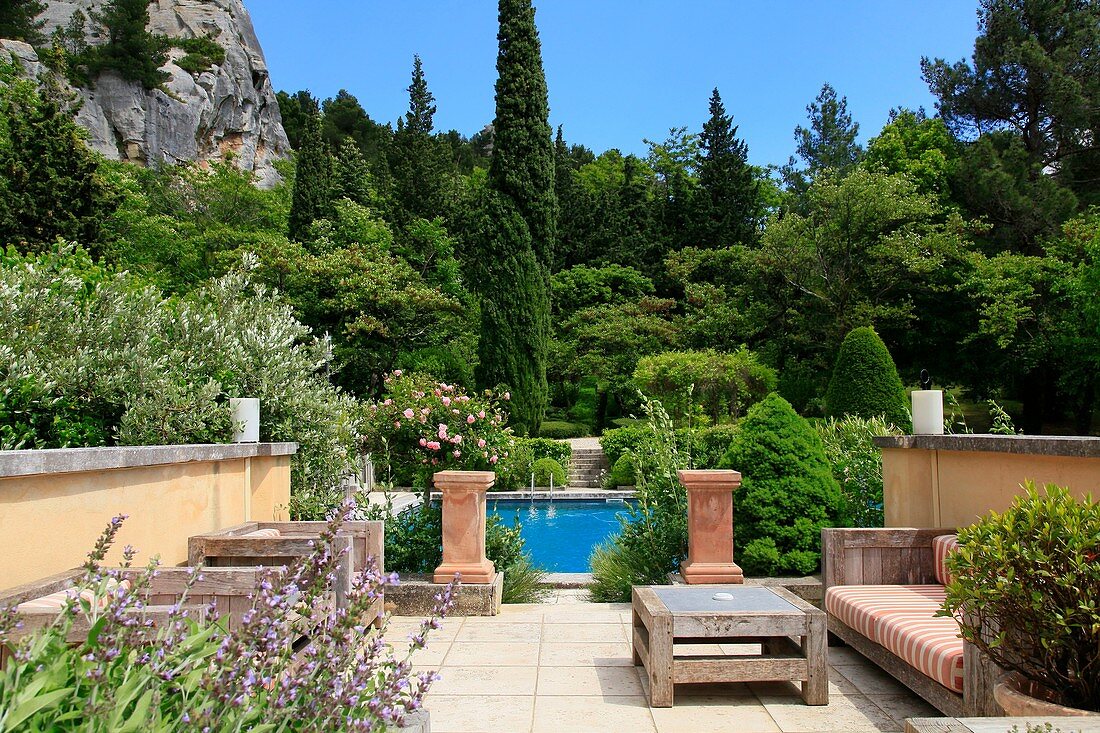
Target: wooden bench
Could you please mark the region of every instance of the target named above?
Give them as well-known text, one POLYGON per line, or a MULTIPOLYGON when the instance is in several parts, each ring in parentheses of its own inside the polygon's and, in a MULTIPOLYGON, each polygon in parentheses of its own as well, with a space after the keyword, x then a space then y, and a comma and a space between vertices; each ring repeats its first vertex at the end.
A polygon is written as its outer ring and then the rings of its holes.
MULTIPOLYGON (((315 551, 320 536, 327 526, 327 522, 248 522, 218 531, 189 538, 189 565, 215 567, 286 566, 315 551)), ((333 597, 337 607, 346 607, 353 578, 368 567, 368 562, 374 562, 380 571, 384 568, 384 523, 380 521, 349 521, 343 523, 333 543, 332 552, 342 554, 333 588, 333 597)), ((371 606, 372 621, 377 623, 384 611, 382 593, 371 606)))
MULTIPOLYGON (((932 541, 937 536, 956 533, 954 528, 921 529, 906 528, 856 529, 822 529, 823 585, 827 598, 831 587, 849 585, 918 586, 939 584, 935 571, 932 541)), ((963 693, 959 694, 922 673, 905 660, 846 624, 830 611, 826 602, 828 630, 946 715, 956 717, 1001 715, 1002 711, 993 698, 993 687, 1002 671, 972 644, 965 642, 963 650, 963 693)))

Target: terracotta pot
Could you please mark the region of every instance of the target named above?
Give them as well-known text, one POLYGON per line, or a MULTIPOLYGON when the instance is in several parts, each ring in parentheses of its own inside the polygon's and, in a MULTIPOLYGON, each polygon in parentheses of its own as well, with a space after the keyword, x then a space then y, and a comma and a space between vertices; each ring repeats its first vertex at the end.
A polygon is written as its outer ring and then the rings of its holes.
POLYGON ((1033 683, 1028 681, 1018 674, 1012 673, 1002 678, 994 687, 994 699, 1004 710, 1006 715, 1012 717, 1047 717, 1070 716, 1096 716, 1100 713, 1067 707, 1051 702, 1038 696, 1042 694, 1040 688, 1033 683))

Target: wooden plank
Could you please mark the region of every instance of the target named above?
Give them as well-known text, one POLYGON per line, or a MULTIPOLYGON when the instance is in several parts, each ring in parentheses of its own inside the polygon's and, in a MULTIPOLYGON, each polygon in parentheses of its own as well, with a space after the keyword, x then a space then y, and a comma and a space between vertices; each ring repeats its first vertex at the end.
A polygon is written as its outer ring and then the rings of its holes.
POLYGON ((964 689, 963 696, 967 716, 1001 716, 1005 712, 996 701, 994 695, 994 687, 1005 672, 974 645, 964 641, 963 677, 964 689))
POLYGON ((649 655, 648 632, 644 626, 635 626, 633 630, 632 639, 632 646, 633 662, 635 666, 641 665, 648 670, 649 660, 649 655))
POLYGON ((655 707, 672 707, 674 695, 673 677, 674 672, 672 616, 666 612, 657 611, 648 625, 649 632, 648 647, 648 664, 647 668, 650 684, 650 706, 655 707))
POLYGON ((906 662, 878 644, 868 639, 829 614, 827 618, 828 630, 844 641, 849 645, 947 716, 958 716, 964 714, 963 696, 954 692, 916 670, 906 662))
POLYGON ((864 584, 863 557, 863 553, 850 549, 846 547, 843 552, 842 559, 844 568, 843 572, 845 580, 845 584, 864 584))
POLYGON ((306 537, 251 537, 247 538, 227 537, 207 537, 204 541, 204 549, 206 557, 294 557, 311 554, 315 549, 316 541, 306 537))
POLYGON ((83 568, 74 568, 47 577, 42 579, 10 588, 0 592, 0 607, 12 607, 24 602, 66 589, 72 586, 75 580, 82 576, 84 572, 83 568))
POLYGON ((906 720, 906 733, 973 733, 967 727, 953 718, 910 718, 906 720))
POLYGON ((744 637, 802 636, 807 628, 807 618, 805 612, 794 612, 773 612, 743 613, 729 612, 721 614, 676 614, 672 616, 675 637, 692 637, 714 639, 735 639, 744 637))
POLYGON ((887 528, 869 529, 843 529, 838 531, 842 533, 843 542, 846 549, 874 547, 878 548, 895 547, 910 547, 926 545, 930 546, 933 537, 945 534, 952 534, 956 532, 956 528, 887 528))
POLYGON ((1053 717, 1003 717, 999 718, 969 717, 958 719, 958 723, 964 726, 969 733, 1011 733, 1014 726, 1020 731, 1025 731, 1029 725, 1034 727, 1041 726, 1045 731, 1045 724, 1050 723, 1055 731, 1062 731, 1076 733, 1100 733, 1100 716, 1084 716, 1078 717, 1057 716, 1053 717))
POLYGON ((653 616, 657 609, 662 609, 663 605, 651 588, 636 586, 632 588, 632 609, 639 614, 642 622, 647 628, 651 628, 651 624, 653 616))
POLYGON ((803 700, 809 705, 827 705, 829 697, 828 683, 827 640, 826 617, 823 612, 807 615, 809 623, 806 636, 802 640, 802 652, 805 656, 808 666, 808 676, 801 686, 803 700))
POLYGON ((768 657, 700 656, 676 658, 673 667, 673 682, 678 683, 734 682, 756 682, 799 680, 805 680, 809 674, 806 658, 768 657))
POLYGON ((823 560, 822 577, 824 589, 845 583, 843 552, 843 538, 839 531, 829 528, 823 528, 821 533, 822 541, 822 556, 823 560))

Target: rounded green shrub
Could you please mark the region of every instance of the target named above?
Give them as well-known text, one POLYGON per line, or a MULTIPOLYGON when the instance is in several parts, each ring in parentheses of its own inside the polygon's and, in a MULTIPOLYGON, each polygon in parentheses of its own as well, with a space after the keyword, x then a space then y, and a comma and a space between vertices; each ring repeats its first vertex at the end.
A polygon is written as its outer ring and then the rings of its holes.
POLYGON ((826 395, 826 416, 841 418, 850 415, 868 419, 880 415, 899 427, 907 427, 910 422, 905 390, 888 349, 872 327, 860 327, 849 332, 842 343, 826 395))
POLYGON ((843 497, 827 460, 821 439, 808 421, 798 416, 790 404, 775 392, 749 410, 730 449, 720 463, 720 467, 737 469, 742 475, 742 485, 735 495, 735 520, 736 560, 748 575, 803 575, 815 572, 820 565, 820 531, 822 527, 834 526, 842 516, 843 497))
POLYGON ((623 427, 605 431, 599 440, 602 449, 610 464, 614 466, 621 456, 628 451, 636 453, 644 446, 653 442, 653 430, 646 424, 623 427))
POLYGON ((622 486, 633 486, 636 482, 636 470, 635 463, 632 453, 626 452, 619 456, 618 460, 614 463, 606 481, 607 488, 616 488, 622 486))
POLYGON ((565 470, 560 463, 551 458, 543 458, 533 462, 532 471, 534 475, 535 485, 541 487, 549 486, 552 477, 554 486, 564 486, 567 482, 567 476, 565 470))
POLYGON ((554 439, 564 439, 580 437, 584 437, 590 434, 590 430, 588 426, 580 423, 576 423, 561 421, 547 421, 542 423, 539 433, 539 437, 554 439))

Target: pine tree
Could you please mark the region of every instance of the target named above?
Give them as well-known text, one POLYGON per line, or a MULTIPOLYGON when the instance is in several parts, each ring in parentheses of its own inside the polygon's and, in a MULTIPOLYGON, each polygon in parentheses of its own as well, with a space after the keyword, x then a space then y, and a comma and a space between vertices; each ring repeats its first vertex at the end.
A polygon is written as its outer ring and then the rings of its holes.
POLYGON ((395 214, 399 222, 406 224, 416 218, 431 219, 444 213, 447 178, 453 167, 448 147, 445 142, 433 136, 434 123, 433 119, 436 109, 434 97, 428 88, 420 57, 415 55, 411 84, 407 89, 409 96, 409 108, 403 119, 399 120, 389 157, 389 165, 393 183, 395 214))
POLYGON ((535 11, 529 0, 499 0, 499 50, 497 62, 496 109, 493 155, 489 173, 490 187, 510 198, 528 224, 539 263, 548 268, 551 262, 556 233, 556 202, 554 194, 554 162, 546 82, 542 64, 540 42, 535 22, 535 11))
POLYGON ((40 0, 6 0, 0 6, 0 38, 7 39, 20 40, 33 45, 39 45, 45 41, 42 32, 44 21, 36 18, 46 10, 46 4, 40 0))
POLYGON ((344 140, 333 163, 333 199, 347 198, 361 205, 369 206, 373 200, 372 177, 368 163, 354 140, 350 138, 344 140))
POLYGON ((7 128, 7 141, 0 139, 0 246, 11 244, 32 251, 49 245, 59 237, 78 242, 92 250, 97 243, 102 222, 118 205, 100 175, 96 158, 83 143, 79 129, 70 117, 60 111, 53 103, 42 100, 27 88, 18 85, 6 91, 6 98, 0 108, 0 129, 7 128))
POLYGON ((821 172, 829 168, 843 175, 860 159, 863 151, 857 142, 859 125, 853 121, 847 109, 846 96, 838 99, 835 89, 826 82, 815 100, 806 107, 810 128, 799 125, 795 128, 796 153, 806 167, 800 171, 794 156, 783 169, 782 174, 789 188, 799 196, 807 190, 810 182, 821 172))
POLYGON ((713 248, 741 243, 746 244, 754 242, 757 237, 757 221, 762 213, 759 185, 747 160, 748 152, 747 144, 736 136, 738 129, 727 114, 717 87, 712 94, 709 105, 710 117, 704 125, 700 139, 700 153, 698 162, 700 195, 696 199, 696 246, 713 248))
POLYGON ((151 0, 110 0, 101 12, 92 13, 92 19, 106 29, 108 42, 89 50, 88 68, 93 75, 108 69, 116 71, 125 79, 140 82, 146 89, 154 89, 171 76, 159 69, 167 62, 169 43, 166 37, 155 35, 146 30, 150 20, 148 7, 151 0))
POLYGON ((296 241, 305 241, 313 220, 331 217, 333 180, 333 164, 329 150, 322 138, 322 120, 319 113, 311 114, 303 131, 301 146, 298 153, 289 220, 289 237, 296 241))
POLYGON ((556 225, 555 175, 546 86, 531 0, 499 0, 499 44, 493 155, 489 173, 489 188, 479 212, 481 227, 473 227, 471 244, 480 248, 476 256, 481 265, 482 321, 477 379, 481 386, 505 385, 513 392, 512 421, 517 431, 537 435, 545 412, 548 394, 546 375, 550 321, 548 283, 556 225))

